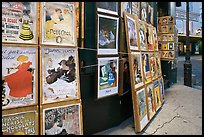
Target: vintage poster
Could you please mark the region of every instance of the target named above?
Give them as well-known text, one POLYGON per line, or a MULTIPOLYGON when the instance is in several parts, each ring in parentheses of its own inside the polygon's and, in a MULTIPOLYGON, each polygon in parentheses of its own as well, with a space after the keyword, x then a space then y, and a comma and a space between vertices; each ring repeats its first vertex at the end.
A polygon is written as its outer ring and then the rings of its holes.
POLYGON ((153 24, 153 17, 154 19, 153 12, 154 14, 153 10, 153 6, 152 8, 148 3, 148 7, 147 10, 148 8, 147 13, 147 23, 154 25, 153 24))
POLYGON ((78 87, 78 74, 77 70, 78 64, 76 61, 76 49, 74 48, 49 48, 45 47, 43 48, 42 49, 42 78, 41 76, 42 82, 42 103, 46 103, 60 101, 79 98, 78 87))
POLYGON ((140 2, 132 2, 132 15, 136 16, 135 15, 140 19, 140 2))
POLYGON ((119 61, 118 57, 109 57, 105 58, 98 58, 98 89, 97 98, 100 98, 112 95, 118 93, 118 67, 119 61))
POLYGON ((142 50, 147 50, 147 41, 145 35, 146 37, 146 30, 145 25, 143 21, 139 20, 138 25, 139 32, 138 30, 139 34, 140 48, 142 50))
POLYGON ((136 21, 135 19, 131 17, 126 14, 125 21, 127 27, 126 29, 128 36, 127 35, 128 41, 128 45, 130 46, 130 50, 138 50, 139 48, 138 33, 136 22, 136 21))
POLYGON ((167 41, 169 41, 173 42, 174 40, 174 34, 168 34, 167 37, 167 41))
POLYGON ((170 34, 174 34, 175 30, 174 32, 174 25, 169 25, 168 28, 168 33, 170 34))
POLYGON ((152 25, 146 24, 146 34, 147 42, 148 50, 150 51, 154 51, 154 47, 153 38, 153 29, 152 25))
POLYGON ((140 2, 141 4, 141 16, 140 16, 142 21, 147 22, 147 4, 148 6, 147 2, 140 2))
POLYGON ((96 2, 97 11, 101 12, 106 13, 117 15, 118 15, 118 2, 96 2))
POLYGON ((168 59, 169 55, 169 51, 162 51, 161 58, 163 58, 168 59))
POLYGON ((154 83, 154 89, 155 101, 156 103, 155 104, 156 108, 155 106, 156 110, 157 111, 161 105, 161 97, 160 99, 161 96, 160 95, 159 82, 157 79, 154 83))
POLYGON ((148 109, 149 119, 151 119, 155 113, 155 104, 154 95, 153 88, 153 84, 152 83, 150 84, 146 87, 147 95, 148 105, 148 109))
POLYGON ((163 43, 162 45, 161 43, 161 50, 168 50, 168 44, 167 43, 163 43))
POLYGON ((125 11, 131 14, 131 2, 121 2, 121 17, 124 17, 124 11, 125 11))
POLYGON ((139 110, 138 109, 139 113, 140 127, 140 129, 143 129, 148 122, 147 109, 146 97, 145 92, 145 88, 140 89, 142 90, 137 91, 138 102, 138 106, 139 110))
POLYGON ((156 27, 153 27, 153 36, 154 50, 157 51, 158 51, 158 39, 156 27))
POLYGON ((175 22, 174 23, 174 18, 175 17, 171 16, 166 17, 168 18, 168 22, 169 26, 170 24, 174 24, 175 22))
POLYGON ((166 34, 160 35, 161 37, 161 41, 165 41, 164 42, 168 41, 168 35, 166 34))
POLYGON ((160 62, 161 55, 160 54, 162 53, 158 52, 155 52, 155 54, 156 64, 158 77, 162 75, 161 64, 161 60, 160 62))
POLYGON ((3 86, 2 93, 2 108, 8 108, 15 107, 32 105, 37 103, 36 98, 37 91, 36 88, 37 83, 37 79, 36 77, 38 68, 37 65, 37 50, 38 49, 29 47, 30 48, 20 47, 12 47, 6 45, 2 47, 2 88, 3 86))
POLYGON ((169 52, 168 55, 169 60, 170 59, 174 59, 175 55, 174 56, 174 51, 167 51, 169 52))
POLYGON ((120 40, 119 49, 120 52, 124 52, 127 53, 128 52, 127 47, 126 33, 125 22, 125 21, 120 20, 120 27, 121 25, 120 30, 121 28, 119 35, 120 35, 119 42, 120 40))
POLYGON ((103 15, 98 14, 98 29, 97 42, 97 46, 98 50, 97 51, 99 55, 103 54, 118 54, 118 38, 119 18, 103 15))
POLYGON ((156 64, 156 60, 154 54, 154 52, 150 52, 149 55, 149 62, 151 74, 152 79, 156 79, 158 75, 157 72, 156 64))
POLYGON ((2 42, 15 43, 16 43, 37 44, 37 39, 38 37, 36 32, 37 24, 37 3, 35 2, 2 2, 2 42))
POLYGON ((168 43, 168 49, 170 50, 174 50, 174 43, 168 43))
POLYGON ((158 26, 158 33, 162 34, 163 33, 169 33, 169 26, 165 25, 166 26, 158 26))
POLYGON ((38 120, 36 118, 36 113, 37 113, 34 109, 33 111, 29 111, 16 113, 6 115, 2 115, 2 131, 3 135, 38 135, 38 129, 36 129, 36 123, 38 126, 38 120))
POLYGON ((151 73, 149 63, 149 54, 148 53, 144 53, 143 51, 142 56, 142 66, 144 74, 144 79, 145 83, 147 83, 151 81, 151 73))
POLYGON ((141 53, 139 52, 131 52, 131 58, 132 62, 133 74, 134 79, 135 89, 143 85, 144 85, 143 78, 142 66, 141 53))
POLYGON ((161 22, 162 24, 160 25, 167 25, 168 23, 168 17, 166 16, 162 17, 159 18, 161 18, 161 22))
POLYGON ((164 101, 164 87, 163 78, 161 77, 158 79, 159 82, 160 94, 161 98, 160 96, 161 100, 162 104, 164 101))
POLYGON ((78 102, 77 104, 73 104, 64 106, 60 106, 56 107, 48 108, 43 109, 43 135, 81 135, 81 124, 80 109, 80 105, 78 102))
POLYGON ((75 13, 75 7, 73 3, 69 2, 42 2, 41 6, 42 8, 41 30, 42 38, 42 44, 53 45, 73 46, 76 46, 76 36, 75 13))

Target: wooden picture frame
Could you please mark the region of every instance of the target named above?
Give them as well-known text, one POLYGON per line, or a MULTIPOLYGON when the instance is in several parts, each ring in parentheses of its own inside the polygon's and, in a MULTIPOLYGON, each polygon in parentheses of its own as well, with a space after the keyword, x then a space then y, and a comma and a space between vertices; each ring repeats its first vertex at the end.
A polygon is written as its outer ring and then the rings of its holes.
POLYGON ((120 5, 121 3, 120 12, 121 10, 120 16, 123 17, 124 17, 124 11, 128 12, 127 13, 131 14, 131 10, 132 12, 131 7, 131 2, 121 2, 120 5))
POLYGON ((141 12, 140 7, 140 2, 132 2, 131 4, 132 8, 131 6, 132 12, 131 10, 132 15, 136 16, 135 15, 140 19, 140 10, 141 12))
POLYGON ((73 101, 68 101, 64 102, 49 104, 41 106, 40 111, 40 134, 43 135, 83 135, 82 110, 81 100, 71 100, 73 101))
POLYGON ((98 58, 98 84, 97 97, 98 99, 113 95, 118 94, 118 82, 119 64, 119 57, 106 57, 102 58, 98 58))
POLYGON ((154 51, 158 51, 158 40, 159 42, 158 37, 160 36, 157 36, 157 31, 156 27, 153 27, 153 39, 154 47, 154 51))
POLYGON ((119 18, 117 17, 115 17, 99 14, 97 16, 97 54, 100 55, 114 54, 118 54, 118 39, 119 33, 118 35, 119 27, 119 18))
POLYGON ((154 47, 153 36, 153 29, 152 25, 148 24, 146 24, 146 33, 147 43, 147 47, 148 51, 154 51, 154 47))
POLYGON ((154 88, 155 102, 155 106, 157 112, 158 110, 161 106, 162 105, 160 91, 159 87, 159 83, 158 80, 157 80, 153 82, 154 88))
POLYGON ((40 44, 43 45, 52 45, 67 46, 71 46, 76 47, 77 43, 76 27, 77 27, 76 23, 76 19, 75 6, 74 2, 63 2, 59 3, 55 2, 42 2, 40 6, 40 10, 41 18, 40 23, 41 21, 40 30, 40 34, 41 32, 40 39, 40 44))
POLYGON ((38 106, 32 106, 30 107, 26 107, 14 109, 4 110, 2 113, 2 134, 5 135, 38 135, 39 133, 39 129, 38 106))
POLYGON ((141 20, 138 21, 138 27, 139 39, 140 45, 139 43, 140 47, 140 50, 143 51, 147 51, 148 47, 147 49, 147 44, 146 31, 145 22, 141 20))
POLYGON ((164 83, 163 77, 159 77, 161 78, 158 78, 160 90, 160 94, 161 98, 160 96, 161 100, 162 104, 163 104, 165 100, 165 96, 164 83))
POLYGON ((147 52, 142 52, 141 56, 142 60, 142 65, 144 76, 144 83, 146 84, 150 82, 151 82, 152 78, 151 77, 151 73, 149 63, 149 53, 147 52))
POLYGON ((118 6, 118 2, 96 2, 96 8, 98 12, 100 12, 114 15, 118 15, 118 8, 119 10, 118 6))
POLYGON ((153 24, 154 12, 153 7, 150 7, 152 6, 148 4, 147 13, 147 23, 151 24, 152 26, 153 24))
POLYGON ((148 6, 147 2, 140 2, 141 4, 141 12, 140 19, 145 22, 147 22, 147 4, 148 6))
POLYGON ((79 77, 78 58, 78 52, 76 48, 72 47, 63 47, 65 46, 57 47, 44 46, 39 49, 41 50, 40 55, 41 61, 40 59, 41 69, 40 77, 41 87, 41 104, 56 102, 67 100, 78 99, 80 99, 80 81, 79 77))
POLYGON ((2 43, 7 44, 38 44, 38 28, 39 24, 38 19, 39 18, 38 14, 38 10, 39 2, 2 2, 2 43))
POLYGON ((20 45, 3 44, 2 49, 2 88, 3 86, 2 93, 2 110, 10 108, 26 106, 34 105, 38 104, 38 50, 36 46, 20 45))
POLYGON ((152 80, 154 80, 158 77, 156 63, 156 59, 154 53, 155 52, 149 52, 149 63, 150 69, 152 80))

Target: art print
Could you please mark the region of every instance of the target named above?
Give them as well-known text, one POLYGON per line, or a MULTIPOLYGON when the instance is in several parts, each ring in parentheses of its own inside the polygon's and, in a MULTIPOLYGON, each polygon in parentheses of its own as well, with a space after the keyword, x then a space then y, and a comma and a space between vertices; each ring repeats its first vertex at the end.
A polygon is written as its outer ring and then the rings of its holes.
POLYGON ((161 35, 162 39, 162 41, 166 41, 164 42, 168 41, 168 38, 166 34, 162 34, 164 35, 161 35))
POLYGON ((157 51, 158 51, 158 39, 157 32, 155 27, 153 27, 153 36, 154 46, 154 50, 157 51))
POLYGON ((158 52, 155 52, 156 65, 157 71, 158 76, 161 76, 162 71, 161 73, 161 67, 160 56, 158 52))
POLYGON ((80 104, 73 104, 71 105, 62 106, 56 107, 43 109, 43 135, 81 135, 81 124, 80 119, 81 121, 80 112, 80 104))
POLYGON ((166 44, 162 44, 161 50, 168 50, 168 44, 164 43, 166 44))
POLYGON ((174 43, 168 43, 168 49, 170 50, 174 50, 174 43))
POLYGON ((147 106, 146 99, 145 90, 143 87, 141 90, 137 91, 138 103, 139 115, 140 125, 140 129, 143 129, 145 125, 146 125, 148 121, 147 112, 147 106))
POLYGON ((141 2, 141 20, 147 22, 147 2, 141 2))
POLYGON ((118 34, 119 18, 103 15, 99 15, 98 13, 98 30, 97 41, 98 53, 99 55, 110 54, 118 54, 118 34))
POLYGON ((121 46, 119 48, 120 52, 124 52, 127 53, 128 51, 127 50, 127 46, 126 33, 125 23, 126 22, 122 21, 119 23, 121 24, 120 37, 120 42, 119 46, 121 46))
POLYGON ((167 37, 168 40, 166 41, 174 41, 174 34, 168 34, 167 37))
POLYGON ((155 113, 155 108, 156 110, 155 105, 154 94, 153 85, 154 84, 149 84, 146 88, 147 93, 148 107, 149 115, 149 119, 151 119, 155 113))
POLYGON ((174 59, 174 51, 168 51, 168 58, 170 59, 174 59))
POLYGON ((106 13, 117 15, 118 15, 118 2, 96 2, 97 11, 101 12, 106 13))
POLYGON ((140 2, 132 2, 132 15, 136 15, 139 19, 140 17, 140 2))
POLYGON ((119 62, 118 61, 118 57, 110 57, 108 58, 98 58, 98 90, 97 97, 100 98, 112 95, 118 93, 118 66, 119 62))
POLYGON ((121 17, 124 17, 124 11, 125 11, 131 14, 131 2, 121 2, 121 17))
POLYGON ((158 74, 157 75, 156 61, 154 54, 154 52, 150 52, 149 54, 150 58, 149 56, 149 62, 151 74, 152 79, 156 79, 158 74))
POLYGON ((133 73, 134 81, 135 89, 143 85, 144 85, 143 78, 142 66, 141 53, 139 52, 132 52, 131 55, 132 64, 133 68, 133 73))
POLYGON ((169 56, 169 52, 167 51, 162 51, 161 58, 166 58, 166 60, 169 56))
POLYGON ((78 79, 78 73, 77 69, 78 65, 77 60, 76 49, 74 48, 48 48, 44 47, 43 49, 42 47, 42 102, 45 103, 60 101, 66 100, 75 99, 79 98, 78 79))
POLYGON ((169 33, 168 30, 169 30, 168 26, 158 26, 158 33, 169 33))
POLYGON ((161 98, 160 93, 159 84, 158 80, 154 82, 154 91, 155 99, 156 105, 155 103, 156 107, 156 112, 158 110, 161 105, 161 100, 160 96, 161 98))
POLYGON ((148 17, 147 22, 148 23, 153 25, 153 17, 154 19, 153 14, 153 7, 152 7, 148 4, 147 17, 148 17))
POLYGON ((146 35, 146 29, 144 24, 140 19, 138 23, 139 34, 140 48, 142 50, 147 50, 147 43, 145 35, 146 35))
POLYGON ((175 32, 174 29, 174 25, 169 25, 168 28, 168 33, 173 34, 175 32))
POLYGON ((37 3, 35 2, 2 2, 2 42, 13 43, 19 43, 36 44, 38 36, 37 35, 37 26, 37 3))
POLYGON ((37 49, 35 48, 12 47, 10 47, 6 45, 2 47, 2 97, 2 108, 8 108, 15 107, 32 105, 37 103, 36 98, 37 91, 36 88, 37 80, 36 76, 37 72, 37 60, 36 62, 37 54, 37 49))
POLYGON ((164 87, 163 78, 162 77, 158 79, 159 83, 160 93, 161 97, 159 98, 161 98, 161 102, 164 102, 164 87))
POLYGON ((147 53, 142 53, 142 64, 144 75, 145 83, 147 83, 151 81, 151 73, 149 63, 149 54, 147 53))
POLYGON ((76 36, 75 27, 76 29, 75 20, 75 8, 74 4, 67 2, 42 2, 41 6, 42 8, 42 16, 41 25, 42 25, 41 29, 42 37, 42 44, 53 45, 73 46, 75 46, 76 42, 76 36))
POLYGON ((168 24, 174 24, 174 17, 172 16, 168 16, 168 24))
POLYGON ((37 135, 38 133, 38 129, 36 129, 36 125, 38 125, 38 121, 36 117, 36 111, 28 111, 26 112, 14 113, 12 114, 2 115, 2 131, 3 135, 37 135))
POLYGON ((148 50, 150 51, 154 51, 154 47, 153 38, 153 30, 152 26, 147 24, 146 27, 146 34, 147 42, 148 50))

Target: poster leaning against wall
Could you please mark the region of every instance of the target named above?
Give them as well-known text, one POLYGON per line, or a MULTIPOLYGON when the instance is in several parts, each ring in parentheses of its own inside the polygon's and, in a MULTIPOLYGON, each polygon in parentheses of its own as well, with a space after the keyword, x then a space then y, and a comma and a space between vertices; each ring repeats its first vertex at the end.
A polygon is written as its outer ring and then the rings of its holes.
POLYGON ((161 102, 162 104, 161 99, 160 90, 159 85, 159 81, 157 80, 155 81, 154 81, 153 85, 154 83, 154 94, 155 98, 154 96, 155 100, 155 104, 156 112, 161 106, 161 102))
POLYGON ((147 85, 146 88, 146 90, 147 94, 146 92, 147 98, 148 110, 148 114, 149 120, 153 117, 156 112, 155 111, 156 107, 155 109, 155 102, 154 95, 153 84, 151 83, 147 85))
POLYGON ((144 80, 145 84, 150 82, 151 80, 151 74, 149 60, 149 56, 148 52, 142 52, 141 56, 142 58, 142 67, 144 75, 144 80))
POLYGON ((37 44, 38 32, 37 34, 38 14, 37 10, 38 4, 37 2, 2 2, 2 42, 9 43, 16 43, 33 44, 37 44))
POLYGON ((3 45, 2 48, 2 88, 3 86, 2 93, 2 107, 3 109, 16 107, 33 105, 37 103, 37 81, 38 67, 37 60, 37 56, 38 52, 36 47, 26 47, 26 45, 20 46, 15 46, 3 45))
POLYGON ((140 20, 140 2, 133 2, 131 3, 132 9, 132 15, 136 15, 140 20))
POLYGON ((148 48, 147 49, 147 44, 146 31, 145 22, 144 22, 140 20, 138 22, 138 30, 139 36, 140 46, 140 50, 142 50, 146 51, 148 48))

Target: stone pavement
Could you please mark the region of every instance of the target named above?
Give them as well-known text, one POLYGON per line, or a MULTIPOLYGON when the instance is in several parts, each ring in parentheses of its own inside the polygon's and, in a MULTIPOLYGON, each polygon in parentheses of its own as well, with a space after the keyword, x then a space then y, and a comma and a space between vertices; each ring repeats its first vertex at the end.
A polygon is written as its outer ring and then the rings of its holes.
POLYGON ((179 84, 175 84, 169 88, 165 91, 165 102, 162 107, 155 116, 145 128, 141 133, 135 133, 133 126, 133 117, 131 117, 122 123, 118 126, 112 128, 95 134, 96 135, 202 135, 202 90, 197 89, 189 87, 179 84))

